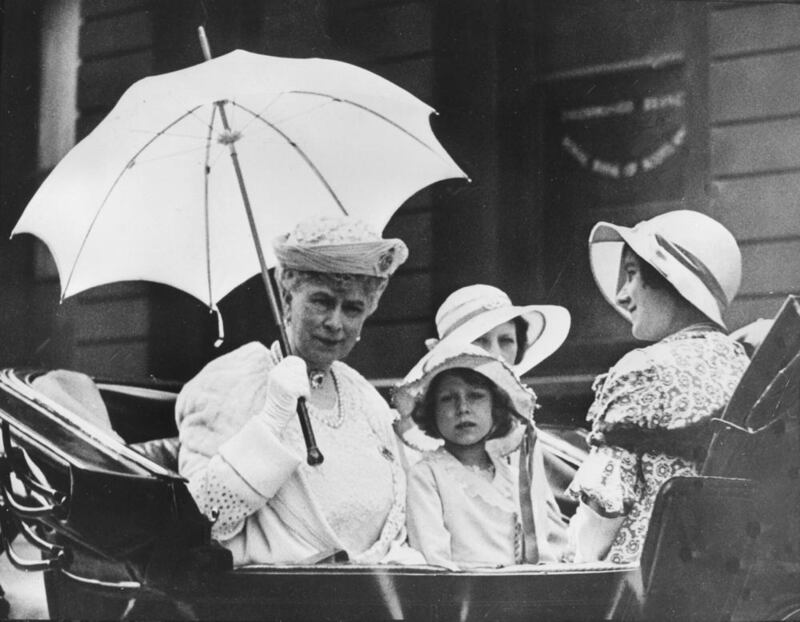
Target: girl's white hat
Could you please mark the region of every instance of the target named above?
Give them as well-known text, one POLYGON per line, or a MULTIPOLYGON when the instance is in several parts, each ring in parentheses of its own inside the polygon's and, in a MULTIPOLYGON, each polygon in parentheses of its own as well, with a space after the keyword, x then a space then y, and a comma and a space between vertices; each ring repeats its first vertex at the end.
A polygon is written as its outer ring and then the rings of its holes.
MULTIPOLYGON (((401 436, 406 443, 418 449, 431 449, 441 444, 441 441, 424 436, 413 421, 424 406, 426 394, 434 378, 444 371, 457 368, 468 368, 482 375, 492 382, 506 398, 519 420, 532 423, 537 396, 531 389, 521 383, 513 369, 500 359, 493 356, 481 348, 473 345, 441 342, 429 351, 393 391, 393 404, 401 416, 401 436)), ((495 445, 495 450, 502 456, 517 448, 522 438, 522 426, 517 422, 504 438, 487 441, 495 445)))
POLYGON ((734 237, 723 225, 705 214, 688 210, 676 210, 656 216, 631 228, 601 222, 595 225, 589 236, 590 263, 594 277, 604 297, 630 322, 630 314, 616 303, 616 296, 619 286, 621 253, 625 243, 642 259, 658 271, 688 301, 712 321, 722 327, 726 327, 722 315, 737 293, 741 279, 741 254, 734 237))
POLYGON ((435 320, 439 339, 425 340, 429 349, 438 344, 448 347, 458 344, 468 344, 497 326, 521 316, 528 324, 526 351, 518 364, 511 367, 520 377, 557 350, 566 339, 571 323, 570 313, 565 308, 553 305, 514 306, 506 293, 496 287, 480 284, 476 284, 458 289, 449 295, 438 309, 435 320))

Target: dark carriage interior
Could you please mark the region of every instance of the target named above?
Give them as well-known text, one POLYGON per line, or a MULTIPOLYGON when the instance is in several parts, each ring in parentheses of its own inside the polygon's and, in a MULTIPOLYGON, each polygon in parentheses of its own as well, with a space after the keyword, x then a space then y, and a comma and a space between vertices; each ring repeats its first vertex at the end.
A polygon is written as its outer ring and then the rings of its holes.
POLYGON ((174 414, 175 402, 180 386, 174 383, 157 385, 157 388, 112 383, 107 381, 96 380, 99 390, 107 409, 112 428, 135 450, 164 467, 177 472, 178 468, 177 457, 179 445, 174 414))

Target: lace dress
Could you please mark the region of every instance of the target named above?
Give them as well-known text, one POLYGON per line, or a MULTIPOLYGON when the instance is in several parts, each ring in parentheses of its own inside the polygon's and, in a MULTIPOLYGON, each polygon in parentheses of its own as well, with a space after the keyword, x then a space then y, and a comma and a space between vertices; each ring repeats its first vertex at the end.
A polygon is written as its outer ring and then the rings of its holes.
MULTIPOLYGON (((381 530, 390 512, 394 499, 392 461, 388 459, 367 417, 363 416, 358 400, 359 392, 349 376, 343 375, 335 364, 333 373, 336 380, 341 408, 335 405, 330 410, 320 410, 309 404, 309 412, 318 446, 324 449, 324 462, 314 468, 303 462, 299 467, 307 481, 314 497, 331 528, 352 556, 365 552, 379 538, 381 530)), ((298 455, 306 452, 300 425, 291 425, 282 438, 298 455)))
POLYGON ((249 344, 212 362, 184 387, 175 408, 181 441, 180 471, 189 481, 189 489, 202 512, 216 517, 211 534, 234 553, 234 563, 300 563, 313 561, 342 549, 355 561, 370 563, 385 561, 420 563, 420 557, 401 545, 405 539, 405 478, 391 425, 393 413, 377 392, 360 374, 340 361, 332 366, 340 402, 330 410, 309 408, 317 442, 325 457, 322 466, 307 466, 301 428, 294 417, 278 439, 257 414, 263 407, 269 370, 275 365, 276 356, 260 344, 249 344))
POLYGON ((484 566, 504 566, 519 562, 521 554, 521 530, 518 512, 518 495, 511 467, 506 459, 491 455, 495 471, 494 477, 490 480, 483 474, 463 465, 442 447, 426 454, 409 472, 407 505, 409 544, 423 554, 428 563, 454 569, 484 566))
POLYGON ((573 497, 585 501, 591 499, 608 515, 623 517, 605 556, 606 560, 617 563, 638 562, 656 496, 662 484, 671 477, 697 474, 703 454, 683 448, 674 438, 700 439, 710 419, 721 414, 749 361, 742 347, 711 325, 702 324, 686 328, 650 346, 627 354, 605 375, 598 377, 594 385, 595 399, 586 418, 593 424, 589 442, 594 445, 586 461, 582 464, 568 490, 573 497), (615 438, 639 438, 621 447, 610 442, 615 438))

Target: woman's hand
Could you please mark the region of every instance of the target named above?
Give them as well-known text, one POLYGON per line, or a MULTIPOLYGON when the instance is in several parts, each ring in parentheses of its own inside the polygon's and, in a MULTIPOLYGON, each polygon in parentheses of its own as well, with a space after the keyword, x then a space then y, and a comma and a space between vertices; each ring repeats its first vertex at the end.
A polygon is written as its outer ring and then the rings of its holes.
POLYGON ((310 387, 306 363, 302 358, 292 355, 283 359, 270 371, 267 384, 267 393, 263 413, 273 431, 277 434, 281 432, 296 411, 296 405, 299 398, 308 398, 310 394, 310 387))

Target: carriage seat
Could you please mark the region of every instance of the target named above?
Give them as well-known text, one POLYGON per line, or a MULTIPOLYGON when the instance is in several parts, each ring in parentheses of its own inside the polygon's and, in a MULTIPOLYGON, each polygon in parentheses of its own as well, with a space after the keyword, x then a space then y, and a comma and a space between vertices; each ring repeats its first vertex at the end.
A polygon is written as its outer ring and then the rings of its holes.
POLYGON ((161 466, 178 473, 178 454, 180 443, 178 437, 168 437, 170 438, 157 439, 131 444, 130 447, 161 466))
POLYGON ((134 388, 101 389, 88 374, 60 369, 48 372, 33 379, 30 385, 42 395, 123 442, 129 441, 128 446, 163 467, 177 472, 179 442, 174 425, 173 413, 175 396, 163 391, 150 391, 134 388))

